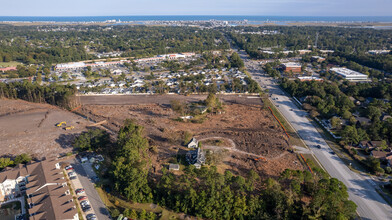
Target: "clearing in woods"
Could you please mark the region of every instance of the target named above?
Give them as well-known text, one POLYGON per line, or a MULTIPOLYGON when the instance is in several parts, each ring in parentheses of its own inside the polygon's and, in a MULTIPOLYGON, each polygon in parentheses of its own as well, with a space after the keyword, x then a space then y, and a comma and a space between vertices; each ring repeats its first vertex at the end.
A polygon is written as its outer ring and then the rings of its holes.
POLYGON ((151 156, 155 172, 159 171, 162 164, 170 162, 179 154, 183 154, 187 149, 182 145, 184 132, 188 131, 201 140, 212 139, 222 139, 217 146, 211 146, 211 142, 203 143, 204 148, 214 151, 215 162, 219 171, 229 170, 236 174, 246 175, 252 169, 258 171, 259 175, 265 177, 276 177, 286 169, 304 169, 295 154, 290 152, 291 148, 288 143, 287 136, 268 110, 263 108, 261 100, 254 96, 222 95, 218 97, 225 103, 222 114, 205 113, 203 123, 184 122, 176 120, 180 115, 172 110, 170 106, 170 100, 178 100, 186 102, 195 102, 206 99, 205 95, 184 96, 176 95, 141 95, 139 96, 82 96, 80 101, 84 104, 77 112, 95 121, 108 120, 103 126, 107 129, 116 132, 122 126, 125 119, 133 119, 139 124, 145 127, 145 133, 150 141, 151 145, 156 146, 158 153, 151 156), (252 160, 260 156, 268 159, 256 161, 252 160))

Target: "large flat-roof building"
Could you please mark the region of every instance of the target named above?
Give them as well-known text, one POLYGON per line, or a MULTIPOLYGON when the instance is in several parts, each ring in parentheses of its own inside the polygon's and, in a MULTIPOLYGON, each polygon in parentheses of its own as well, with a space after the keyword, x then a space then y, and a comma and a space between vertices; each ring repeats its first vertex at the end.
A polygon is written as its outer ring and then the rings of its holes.
POLYGON ((285 72, 289 72, 291 71, 295 73, 297 73, 301 72, 301 67, 302 67, 300 63, 290 62, 286 63, 284 63, 283 62, 282 67, 285 72))
POLYGON ((306 76, 302 76, 304 77, 296 77, 301 81, 314 81, 312 80, 317 81, 323 81, 323 79, 318 77, 306 76))
POLYGON ((341 76, 350 81, 366 81, 368 80, 368 76, 365 74, 360 73, 356 71, 345 68, 338 67, 334 67, 334 68, 329 69, 336 74, 337 74, 341 76))
POLYGON ((326 60, 324 57, 316 56, 312 56, 311 59, 311 61, 318 62, 322 62, 326 60))

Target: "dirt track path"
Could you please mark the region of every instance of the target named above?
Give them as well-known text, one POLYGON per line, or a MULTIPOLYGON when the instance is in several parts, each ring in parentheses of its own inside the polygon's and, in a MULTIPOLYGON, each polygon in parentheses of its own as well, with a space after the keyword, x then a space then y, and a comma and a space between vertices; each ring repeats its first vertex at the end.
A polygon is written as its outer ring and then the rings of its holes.
POLYGON ((214 150, 220 150, 224 149, 237 153, 244 154, 258 158, 262 157, 268 160, 276 160, 282 157, 288 153, 287 151, 286 151, 278 156, 272 158, 263 156, 264 155, 259 155, 252 153, 240 150, 236 148, 236 145, 234 141, 228 138, 220 137, 207 137, 209 138, 204 138, 197 140, 200 141, 204 141, 208 140, 223 139, 229 141, 229 143, 233 146, 231 147, 227 147, 208 145, 203 145, 204 148, 214 150))

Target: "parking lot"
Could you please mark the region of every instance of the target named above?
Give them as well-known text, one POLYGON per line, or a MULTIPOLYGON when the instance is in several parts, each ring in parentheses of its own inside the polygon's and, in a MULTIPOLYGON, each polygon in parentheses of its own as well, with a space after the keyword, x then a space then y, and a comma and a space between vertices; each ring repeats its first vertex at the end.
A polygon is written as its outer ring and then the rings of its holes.
MULTIPOLYGON (((67 175, 68 174, 73 171, 77 177, 71 180, 72 184, 72 188, 74 189, 75 193, 79 189, 84 189, 84 193, 75 196, 78 198, 82 196, 86 196, 87 198, 82 200, 87 201, 83 203, 88 203, 91 207, 91 210, 84 212, 82 210, 84 219, 88 219, 85 217, 92 214, 95 214, 97 219, 102 220, 111 219, 110 215, 105 205, 102 201, 94 186, 94 182, 97 177, 92 167, 92 163, 88 161, 82 163, 77 159, 73 159, 67 162, 72 165, 73 169, 72 171, 67 171, 67 175)), ((79 205, 82 201, 78 201, 79 205)))

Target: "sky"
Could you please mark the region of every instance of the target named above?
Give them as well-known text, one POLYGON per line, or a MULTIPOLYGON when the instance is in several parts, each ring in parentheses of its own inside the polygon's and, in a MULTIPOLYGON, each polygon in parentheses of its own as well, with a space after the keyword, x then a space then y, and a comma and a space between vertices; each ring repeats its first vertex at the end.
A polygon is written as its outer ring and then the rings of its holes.
POLYGON ((111 16, 154 15, 248 15, 271 16, 392 16, 392 0, 0 0, 1 5, 0 16, 111 16))

